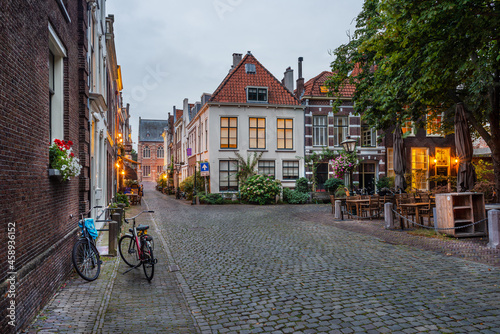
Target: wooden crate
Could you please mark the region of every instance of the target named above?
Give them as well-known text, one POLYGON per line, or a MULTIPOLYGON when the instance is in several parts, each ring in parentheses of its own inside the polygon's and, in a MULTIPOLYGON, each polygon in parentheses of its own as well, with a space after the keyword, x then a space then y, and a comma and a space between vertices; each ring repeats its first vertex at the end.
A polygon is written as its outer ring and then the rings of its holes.
MULTIPOLYGON (((436 216, 435 218, 438 228, 448 228, 464 226, 477 222, 486 218, 484 197, 484 193, 475 193, 467 192, 465 193, 452 193, 436 194, 436 216)), ((485 236, 487 229, 487 220, 478 224, 464 228, 452 230, 442 230, 439 231, 455 237, 462 237, 485 236)))

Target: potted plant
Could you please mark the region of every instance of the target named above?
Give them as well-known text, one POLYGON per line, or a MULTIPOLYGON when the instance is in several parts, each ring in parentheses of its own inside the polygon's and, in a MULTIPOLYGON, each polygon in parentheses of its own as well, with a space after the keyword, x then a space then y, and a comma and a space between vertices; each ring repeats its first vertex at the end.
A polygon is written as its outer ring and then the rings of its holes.
POLYGON ((73 154, 71 146, 74 144, 71 140, 66 142, 63 140, 55 139, 53 144, 49 147, 49 160, 50 164, 49 173, 49 177, 57 179, 62 182, 65 181, 70 180, 71 177, 75 177, 79 175, 82 167, 79 163, 79 159, 73 154))
POLYGON ((332 195, 341 187, 343 188, 344 186, 344 182, 342 179, 336 178, 329 178, 325 183, 324 185, 326 190, 332 195))

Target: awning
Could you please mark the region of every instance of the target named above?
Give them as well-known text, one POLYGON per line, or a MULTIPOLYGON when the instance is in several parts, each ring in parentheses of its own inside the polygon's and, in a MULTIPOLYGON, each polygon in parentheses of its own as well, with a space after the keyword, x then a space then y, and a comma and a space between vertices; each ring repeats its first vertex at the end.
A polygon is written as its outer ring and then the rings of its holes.
POLYGON ((136 164, 142 164, 126 157, 118 155, 118 157, 122 158, 123 160, 136 164))

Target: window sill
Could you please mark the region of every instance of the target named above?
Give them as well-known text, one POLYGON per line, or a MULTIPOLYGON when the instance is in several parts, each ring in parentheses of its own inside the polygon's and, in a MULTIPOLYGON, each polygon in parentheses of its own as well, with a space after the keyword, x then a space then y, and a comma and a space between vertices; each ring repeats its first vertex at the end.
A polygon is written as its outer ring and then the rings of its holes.
POLYGON ((296 153, 296 151, 292 149, 289 150, 285 149, 279 149, 274 152, 281 152, 292 153, 296 153))
POLYGON ((295 183, 297 179, 284 179, 280 181, 283 183, 295 183))
POLYGON ((231 148, 229 149, 219 149, 219 152, 237 152, 240 150, 238 149, 231 148))
POLYGON ((255 152, 268 152, 268 150, 266 149, 254 149, 250 148, 249 150, 248 148, 248 151, 255 152))

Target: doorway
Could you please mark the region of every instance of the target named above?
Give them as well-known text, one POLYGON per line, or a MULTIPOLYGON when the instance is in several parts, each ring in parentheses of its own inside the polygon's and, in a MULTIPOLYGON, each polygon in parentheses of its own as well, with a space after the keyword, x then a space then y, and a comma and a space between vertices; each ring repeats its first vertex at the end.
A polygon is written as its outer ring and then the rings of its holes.
POLYGON ((375 191, 375 167, 376 169, 375 163, 364 162, 359 165, 359 188, 362 193, 369 194, 373 194, 375 191))
POLYGON ((317 187, 317 191, 324 191, 325 189, 324 183, 325 185, 326 180, 328 180, 328 168, 329 164, 327 163, 321 163, 317 165, 316 175, 317 187))

